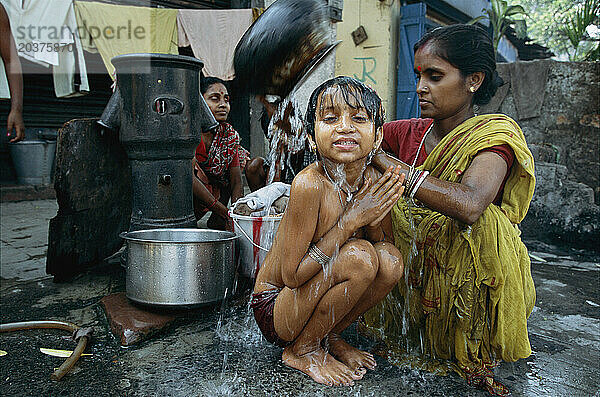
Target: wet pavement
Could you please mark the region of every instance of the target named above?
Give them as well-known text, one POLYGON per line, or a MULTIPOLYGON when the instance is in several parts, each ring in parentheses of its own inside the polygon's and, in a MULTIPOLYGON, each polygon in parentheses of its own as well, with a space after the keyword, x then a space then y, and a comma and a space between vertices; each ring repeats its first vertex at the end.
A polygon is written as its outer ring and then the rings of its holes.
MULTIPOLYGON (((1 242, 0 319, 2 323, 18 321, 48 319, 64 320, 94 328, 93 340, 86 352, 93 354, 81 358, 73 372, 58 382, 50 381, 50 373, 65 360, 41 354, 39 348, 73 349, 76 344, 66 339, 63 331, 24 331, 0 334, 0 349, 7 352, 0 360, 0 395, 67 395, 90 396, 118 395, 203 396, 388 396, 409 395, 448 396, 484 396, 488 394, 468 387, 464 380, 454 374, 443 376, 393 366, 377 356, 378 368, 349 388, 329 388, 315 384, 306 376, 283 365, 280 359, 281 350, 263 340, 248 311, 247 298, 243 294, 222 304, 188 311, 166 329, 149 340, 129 348, 122 348, 110 331, 104 312, 99 303, 101 297, 124 290, 124 271, 116 257, 67 283, 56 284, 44 271, 48 220, 55 215, 57 204, 51 200, 1 204, 1 242)), ((518 396, 600 396, 600 254, 589 251, 561 248, 535 241, 526 241, 532 255, 532 270, 537 292, 537 302, 528 324, 533 353, 529 358, 513 363, 503 363, 496 371, 497 376, 518 396)), ((373 345, 351 328, 345 333, 351 342, 370 349, 373 345)))

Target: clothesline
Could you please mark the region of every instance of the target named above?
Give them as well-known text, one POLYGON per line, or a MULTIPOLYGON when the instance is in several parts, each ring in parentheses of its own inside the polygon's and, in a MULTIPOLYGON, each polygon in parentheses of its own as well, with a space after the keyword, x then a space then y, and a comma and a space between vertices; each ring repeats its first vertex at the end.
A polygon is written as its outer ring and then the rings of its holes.
MULTIPOLYGON (((20 56, 38 64, 52 69, 56 97, 70 97, 86 94, 89 89, 84 51, 100 54, 107 71, 114 81, 115 75, 114 68, 110 60, 117 55, 150 52, 157 53, 178 54, 178 47, 191 47, 193 54, 204 62, 204 74, 228 80, 234 78, 233 55, 238 40, 264 9, 198 10, 184 10, 118 5, 95 2, 64 0, 31 0, 24 4, 19 0, 2 0, 10 19, 12 33, 20 56), (79 79, 74 78, 79 73, 79 79)), ((0 98, 10 98, 2 62, 0 62, 0 98)))

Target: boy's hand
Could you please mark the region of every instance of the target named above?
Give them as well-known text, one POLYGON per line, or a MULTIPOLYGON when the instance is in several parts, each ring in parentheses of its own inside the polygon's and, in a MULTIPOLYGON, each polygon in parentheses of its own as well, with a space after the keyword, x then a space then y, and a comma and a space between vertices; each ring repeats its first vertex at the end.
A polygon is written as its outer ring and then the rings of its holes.
POLYGON ((389 167, 387 171, 373 184, 369 178, 364 184, 357 194, 351 205, 347 208, 343 216, 346 224, 355 225, 357 229, 366 225, 375 226, 387 215, 393 206, 403 193, 404 187, 403 186, 405 175, 400 173, 401 167, 389 167))

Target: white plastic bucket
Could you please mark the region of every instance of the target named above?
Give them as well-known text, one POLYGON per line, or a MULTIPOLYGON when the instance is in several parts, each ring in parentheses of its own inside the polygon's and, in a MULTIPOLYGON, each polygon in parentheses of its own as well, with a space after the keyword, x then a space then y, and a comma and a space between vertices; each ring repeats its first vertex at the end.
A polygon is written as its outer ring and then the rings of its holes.
POLYGON ((240 215, 229 212, 234 224, 234 232, 238 235, 240 262, 240 268, 239 272, 243 275, 250 278, 255 278, 258 271, 271 247, 282 216, 273 216, 257 217, 240 215))

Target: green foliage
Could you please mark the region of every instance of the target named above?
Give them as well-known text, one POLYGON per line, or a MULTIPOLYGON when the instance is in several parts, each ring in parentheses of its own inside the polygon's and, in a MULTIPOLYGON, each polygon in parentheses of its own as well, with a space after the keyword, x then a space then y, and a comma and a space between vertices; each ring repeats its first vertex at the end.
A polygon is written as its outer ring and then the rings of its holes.
MULTIPOLYGON (((560 58, 575 60, 585 59, 592 60, 598 60, 598 42, 590 41, 585 38, 579 42, 577 50, 574 50, 572 43, 566 34, 563 30, 567 26, 578 10, 584 8, 585 0, 509 0, 509 4, 516 4, 517 2, 522 5, 528 14, 527 27, 527 34, 534 42, 547 47, 560 58)), ((596 8, 596 19, 594 24, 598 25, 598 12, 596 8)))
POLYGON ((560 30, 567 38, 572 48, 572 52, 568 50, 570 60, 598 60, 598 44, 590 46, 584 42, 591 41, 587 34, 586 28, 598 20, 598 15, 600 11, 600 0, 586 0, 567 21, 565 26, 560 30))
POLYGON ((525 20, 514 18, 521 16, 528 16, 523 6, 517 4, 513 5, 509 5, 507 0, 491 0, 491 9, 482 9, 483 15, 473 19, 467 23, 472 24, 484 19, 488 19, 489 20, 493 30, 493 40, 494 50, 497 51, 499 42, 509 26, 513 25, 518 37, 523 38, 526 36, 526 31, 527 29, 525 20))

